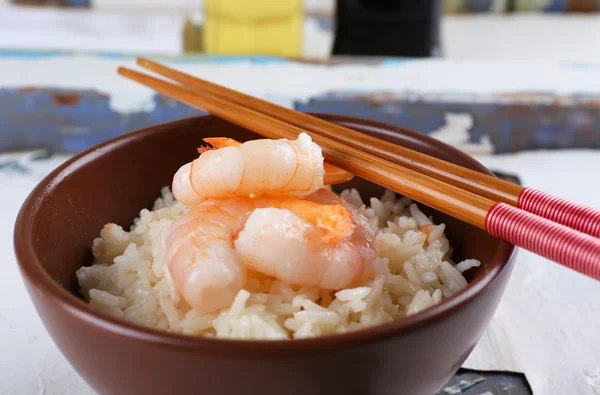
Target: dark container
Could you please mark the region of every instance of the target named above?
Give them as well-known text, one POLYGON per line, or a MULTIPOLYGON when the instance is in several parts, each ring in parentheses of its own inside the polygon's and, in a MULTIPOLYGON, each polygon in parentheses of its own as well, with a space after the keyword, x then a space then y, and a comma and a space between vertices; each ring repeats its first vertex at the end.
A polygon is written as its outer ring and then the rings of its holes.
MULTIPOLYGON (((514 247, 474 227, 436 211, 423 207, 435 220, 446 224, 455 259, 474 257, 483 263, 470 277, 468 286, 437 306, 402 320, 350 333, 289 341, 245 341, 186 336, 143 327, 99 312, 91 308, 78 296, 75 271, 92 262, 91 245, 105 223, 114 222, 128 228, 142 208, 151 206, 163 186, 170 184, 177 168, 197 157, 197 148, 205 137, 226 136, 242 141, 260 137, 255 134, 214 117, 207 116, 167 123, 124 135, 95 147, 67 161, 41 181, 24 203, 16 220, 14 240, 17 260, 30 296, 52 339, 74 368, 97 393, 109 395, 153 395, 176 394, 236 395, 241 394, 282 395, 355 395, 432 395, 442 388, 460 367, 482 336, 494 313, 507 284, 513 264, 514 247)), ((330 115, 316 115, 322 118, 488 174, 489 170, 467 155, 443 143, 418 133, 375 122, 330 115)), ((364 198, 381 195, 382 188, 360 179, 355 179, 348 186, 358 187, 364 198)))
POLYGON ((441 48, 440 27, 443 10, 442 0, 337 0, 337 4, 335 16, 335 37, 332 55, 408 57, 432 57, 441 55, 441 48))

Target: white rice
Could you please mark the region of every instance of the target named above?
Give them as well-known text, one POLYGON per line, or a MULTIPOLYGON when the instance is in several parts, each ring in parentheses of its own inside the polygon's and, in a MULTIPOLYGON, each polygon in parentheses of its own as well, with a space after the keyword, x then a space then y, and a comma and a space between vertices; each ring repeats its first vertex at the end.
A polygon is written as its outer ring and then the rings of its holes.
POLYGON ((437 225, 407 198, 398 199, 388 190, 381 199, 372 198, 367 207, 356 190, 346 190, 341 195, 366 216, 377 233, 376 240, 379 255, 375 262, 376 275, 373 280, 359 284, 354 288, 332 292, 287 285, 276 279, 252 272, 245 288, 239 292, 231 306, 212 315, 202 315, 191 309, 173 286, 165 262, 164 241, 171 224, 189 209, 175 200, 168 187, 164 187, 152 210, 143 209, 129 232, 114 224, 107 224, 93 244, 95 259, 92 266, 79 268, 77 276, 82 295, 94 308, 139 324, 179 333, 227 338, 266 339, 291 339, 346 332, 384 323, 418 313, 439 303, 467 285, 463 272, 480 265, 479 261, 470 258, 455 265, 450 258, 452 250, 444 233, 445 225, 437 225))

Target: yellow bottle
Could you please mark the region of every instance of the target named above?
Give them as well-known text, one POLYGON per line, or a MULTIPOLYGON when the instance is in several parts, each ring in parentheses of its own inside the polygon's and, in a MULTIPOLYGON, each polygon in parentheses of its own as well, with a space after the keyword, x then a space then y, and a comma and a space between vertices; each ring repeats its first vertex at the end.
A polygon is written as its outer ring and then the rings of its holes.
POLYGON ((272 55, 290 57, 300 57, 302 53, 303 9, 302 0, 205 0, 204 48, 207 53, 216 54, 255 55, 272 55))

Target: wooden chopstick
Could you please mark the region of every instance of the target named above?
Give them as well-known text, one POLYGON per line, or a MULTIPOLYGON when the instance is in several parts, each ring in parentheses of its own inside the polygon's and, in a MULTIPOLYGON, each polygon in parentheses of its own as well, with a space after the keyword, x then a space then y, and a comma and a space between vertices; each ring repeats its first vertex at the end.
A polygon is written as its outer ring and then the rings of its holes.
MULTIPOLYGON (((445 184, 428 176, 424 176, 413 170, 401 167, 386 160, 344 145, 329 138, 314 134, 310 136, 320 146, 327 161, 358 176, 400 193, 410 198, 445 212, 477 227, 485 229, 485 215, 496 202, 451 185, 445 184), (444 194, 440 193, 440 184, 446 189, 444 194)), ((212 95, 201 95, 185 87, 176 85, 129 69, 119 68, 120 74, 194 107, 205 110, 218 117, 270 138, 284 138, 295 140, 299 134, 306 131, 297 127, 269 117, 234 103, 229 102, 212 95)))
MULTIPOLYGON (((485 230, 492 235, 524 248, 591 277, 600 280, 600 239, 591 236, 514 207, 502 202, 495 202, 487 198, 401 166, 387 160, 348 146, 322 135, 312 134, 313 140, 322 147, 325 158, 331 163, 375 183, 485 230)), ((121 67, 118 71, 121 75, 152 88, 165 95, 197 108, 205 110, 221 118, 270 138, 283 138, 294 139, 304 130, 294 126, 210 94, 201 94, 197 91, 141 73, 121 67)))
POLYGON ((170 68, 144 58, 138 58, 137 63, 141 66, 182 84, 199 93, 207 93, 232 102, 295 126, 309 132, 327 137, 351 147, 361 150, 407 168, 432 177, 497 202, 503 202, 596 237, 600 237, 600 211, 529 187, 524 187, 442 160, 336 124, 247 95, 170 68))

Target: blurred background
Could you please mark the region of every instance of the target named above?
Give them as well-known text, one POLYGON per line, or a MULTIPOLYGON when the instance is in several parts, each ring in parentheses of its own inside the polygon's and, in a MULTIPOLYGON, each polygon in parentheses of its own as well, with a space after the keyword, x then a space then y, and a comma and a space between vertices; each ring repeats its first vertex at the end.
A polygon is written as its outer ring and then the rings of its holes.
POLYGON ((202 113, 143 89, 115 75, 118 65, 133 65, 135 56, 149 56, 183 70, 299 110, 357 116, 382 121, 426 133, 475 155, 511 153, 526 150, 580 148, 600 148, 600 97, 600 0, 146 0, 0 0, 0 152, 41 148, 71 154, 128 131, 202 113))
POLYGON ((324 60, 334 54, 416 56, 442 56, 453 59, 518 59, 587 61, 600 58, 599 40, 589 40, 600 32, 599 0, 448 0, 404 1, 382 0, 192 0, 0 0, 0 48, 40 50, 93 51, 147 54, 178 55, 187 53, 228 54, 266 54, 324 60))

